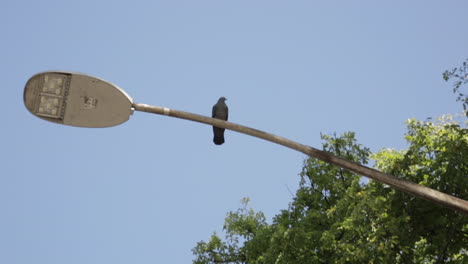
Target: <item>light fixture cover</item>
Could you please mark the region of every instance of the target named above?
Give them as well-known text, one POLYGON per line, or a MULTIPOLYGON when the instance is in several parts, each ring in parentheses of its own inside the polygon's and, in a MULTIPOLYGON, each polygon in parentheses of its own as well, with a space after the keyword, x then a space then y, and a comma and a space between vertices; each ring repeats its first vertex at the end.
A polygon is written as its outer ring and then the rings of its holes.
POLYGON ((70 72, 50 71, 36 74, 30 78, 26 84, 24 92, 24 102, 27 109, 33 114, 43 119, 56 123, 67 125, 82 127, 106 127, 118 125, 128 120, 133 111, 132 106, 133 100, 126 92, 112 83, 85 74, 70 72))

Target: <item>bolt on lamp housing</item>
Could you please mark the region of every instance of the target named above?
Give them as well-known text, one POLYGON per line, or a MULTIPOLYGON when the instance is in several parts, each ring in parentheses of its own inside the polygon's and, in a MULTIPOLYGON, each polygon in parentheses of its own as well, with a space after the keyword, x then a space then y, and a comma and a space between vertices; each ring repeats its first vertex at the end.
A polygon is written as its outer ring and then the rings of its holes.
POLYGON ((27 109, 36 116, 51 122, 80 127, 106 127, 118 125, 128 120, 133 111, 132 107, 133 99, 120 88, 113 84, 97 78, 83 74, 77 73, 52 71, 37 74, 31 77, 26 84, 24 92, 24 102, 27 109))

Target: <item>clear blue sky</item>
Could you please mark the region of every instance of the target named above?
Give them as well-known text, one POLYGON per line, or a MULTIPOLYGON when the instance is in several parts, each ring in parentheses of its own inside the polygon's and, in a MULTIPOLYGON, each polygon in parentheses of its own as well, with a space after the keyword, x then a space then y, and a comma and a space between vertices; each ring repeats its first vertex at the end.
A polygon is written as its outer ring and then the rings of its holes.
POLYGON ((320 133, 355 131, 359 142, 375 151, 387 147, 404 149, 405 120, 414 117, 420 119, 461 111, 449 84, 442 80, 442 71, 460 65, 468 55, 468 1, 234 1, 218 0, 204 1, 34 1, 8 0, 2 2, 0 10, 0 45, 3 104, 0 187, 0 264, 191 263, 191 250, 198 241, 207 239, 214 230, 220 232, 227 212, 238 208, 241 197, 251 197, 253 208, 264 211, 269 219, 288 205, 297 186, 304 155, 274 144, 230 131, 226 132, 226 143, 220 147, 213 144, 211 126, 138 112, 126 123, 112 128, 92 129, 61 126, 38 119, 25 109, 22 98, 24 85, 31 75, 46 70, 66 70, 83 72, 115 83, 128 92, 135 101, 208 115, 219 96, 227 96, 230 109, 230 121, 260 129, 316 147, 321 148, 320 133))

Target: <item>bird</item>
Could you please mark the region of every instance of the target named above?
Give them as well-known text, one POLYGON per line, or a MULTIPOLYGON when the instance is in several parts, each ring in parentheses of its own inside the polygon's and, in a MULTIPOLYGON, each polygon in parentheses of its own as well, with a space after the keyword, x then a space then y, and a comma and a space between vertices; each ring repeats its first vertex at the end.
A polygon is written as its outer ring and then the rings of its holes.
MULTIPOLYGON (((212 118, 215 118, 220 119, 226 121, 228 120, 228 106, 224 103, 227 99, 224 97, 220 97, 217 103, 213 106, 212 111, 212 118)), ((216 145, 220 145, 224 143, 225 142, 224 137, 224 133, 225 129, 213 126, 213 130, 214 136, 213 141, 216 145)))

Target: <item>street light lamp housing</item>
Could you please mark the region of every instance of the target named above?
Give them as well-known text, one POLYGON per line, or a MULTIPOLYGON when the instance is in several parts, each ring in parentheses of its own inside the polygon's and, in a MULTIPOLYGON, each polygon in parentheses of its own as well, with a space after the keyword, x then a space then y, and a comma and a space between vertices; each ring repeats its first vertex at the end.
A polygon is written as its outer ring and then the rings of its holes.
POLYGON ((26 84, 24 91, 24 102, 26 107, 33 115, 51 122, 67 125, 81 127, 108 127, 118 125, 128 120, 133 111, 132 105, 134 100, 123 90, 117 86, 109 82, 85 74, 68 72, 54 71, 49 71, 36 74, 30 78, 26 84))

